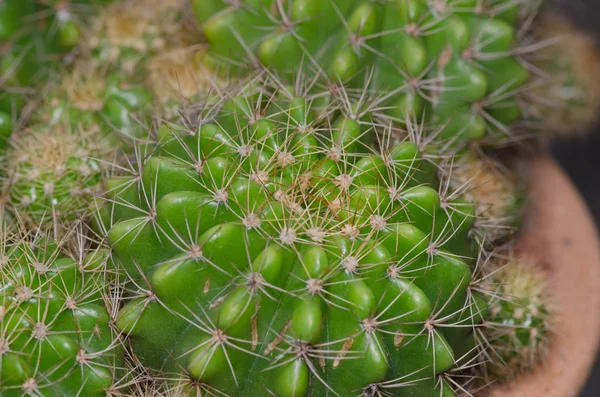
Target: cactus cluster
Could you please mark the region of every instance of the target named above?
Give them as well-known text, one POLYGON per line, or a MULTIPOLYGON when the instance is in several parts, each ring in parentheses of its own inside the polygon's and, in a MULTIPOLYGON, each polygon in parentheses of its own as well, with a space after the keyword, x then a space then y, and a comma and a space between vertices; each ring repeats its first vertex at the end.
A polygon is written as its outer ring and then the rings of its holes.
POLYGON ((534 32, 534 39, 539 42, 551 43, 540 50, 531 55, 531 61, 535 68, 545 71, 540 84, 533 91, 534 95, 541 99, 538 109, 533 109, 538 116, 548 120, 549 129, 554 133, 571 134, 579 134, 586 131, 597 119, 598 109, 600 105, 597 82, 600 75, 600 57, 596 41, 574 25, 567 19, 555 12, 548 12, 537 22, 534 32))
MULTIPOLYGON (((52 45, 39 47, 71 65, 50 83, 23 127, 11 139, 1 160, 0 233, 0 390, 1 396, 261 396, 292 397, 347 396, 450 397, 476 394, 483 385, 511 377, 533 366, 542 356, 550 333, 551 315, 543 282, 503 248, 511 246, 519 221, 523 195, 512 163, 494 145, 532 136, 549 112, 539 97, 549 77, 539 70, 576 70, 548 60, 539 50, 549 43, 529 34, 542 1, 498 0, 130 0, 96 8, 107 1, 0 0, 0 40, 9 40, 3 60, 2 87, 34 86, 44 79, 18 80, 20 74, 38 70, 49 61, 27 62, 21 43, 36 43, 4 17, 17 9, 20 17, 40 16, 30 27, 52 45), (90 23, 74 25, 75 15, 90 23)), ((6 89, 0 95, 0 136, 8 136, 26 97, 6 89)), ((548 85, 564 104, 565 87, 582 88, 577 79, 548 85)))
POLYGON ((25 131, 17 138, 7 154, 6 168, 7 178, 5 188, 10 199, 11 207, 16 209, 34 223, 50 222, 71 220, 76 221, 83 215, 91 213, 95 210, 94 197, 98 192, 101 179, 107 168, 105 161, 109 159, 113 148, 100 134, 98 129, 74 130, 56 125, 52 128, 37 127, 25 131))

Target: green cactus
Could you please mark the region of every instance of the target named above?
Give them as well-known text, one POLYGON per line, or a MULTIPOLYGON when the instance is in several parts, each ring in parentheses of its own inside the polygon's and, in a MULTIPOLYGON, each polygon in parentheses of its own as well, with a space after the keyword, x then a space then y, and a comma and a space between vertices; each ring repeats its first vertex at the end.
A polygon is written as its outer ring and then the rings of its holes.
POLYGON ((57 241, 38 232, 30 232, 24 227, 10 227, 3 221, 3 226, 0 240, 0 394, 5 397, 32 396, 48 397, 53 396, 104 396, 119 381, 124 364, 124 350, 122 344, 111 326, 111 315, 116 303, 106 287, 106 254, 101 251, 91 251, 88 257, 83 250, 80 255, 70 256, 64 254, 63 240, 57 241))
POLYGON ((67 221, 78 221, 80 217, 93 212, 95 208, 94 198, 98 191, 103 173, 107 173, 110 166, 109 160, 116 160, 120 148, 102 135, 99 129, 75 129, 63 124, 54 125, 38 125, 25 131, 16 138, 7 153, 3 171, 6 176, 4 182, 9 199, 10 207, 20 212, 22 217, 35 224, 50 222, 61 224, 67 221))
POLYGON ((21 113, 26 104, 35 102, 38 87, 44 85, 49 78, 63 67, 69 65, 73 60, 69 53, 81 40, 83 26, 98 4, 103 4, 111 0, 52 0, 48 1, 36 0, 3 0, 0 5, 0 151, 6 144, 6 140, 13 130, 21 126, 24 117, 28 112, 21 113))
POLYGON ((448 188, 453 189, 455 195, 460 195, 475 205, 475 211, 476 219, 473 230, 473 237, 477 244, 485 244, 492 248, 510 240, 514 235, 519 226, 524 195, 515 170, 515 164, 511 165, 507 155, 501 160, 492 158, 489 154, 479 153, 475 151, 463 152, 451 159, 446 171, 448 182, 448 188))
POLYGON ((299 68, 324 74, 334 83, 341 81, 352 87, 368 87, 388 94, 379 111, 386 112, 400 122, 410 118, 425 118, 432 124, 445 126, 442 136, 460 141, 481 139, 488 133, 499 137, 511 135, 510 125, 522 117, 521 93, 527 88, 530 75, 527 65, 520 60, 520 56, 534 50, 519 37, 520 20, 534 14, 540 1, 528 2, 508 0, 466 0, 450 1, 402 0, 398 1, 296 0, 292 1, 262 0, 235 1, 213 0, 192 0, 192 5, 210 47, 205 56, 205 63, 219 70, 229 71, 243 69, 240 65, 260 64, 281 75, 293 76, 299 68))
POLYGON ((489 279, 488 288, 491 294, 489 323, 492 325, 486 329, 483 335, 490 344, 490 359, 479 370, 485 370, 485 378, 493 378, 505 381, 510 380, 542 362, 548 350, 549 338, 552 328, 552 310, 547 285, 547 281, 541 270, 525 258, 516 257, 512 251, 498 255, 492 260, 493 264, 490 268, 493 272, 489 279))
POLYGON ((82 69, 88 63, 80 62, 70 74, 63 77, 63 81, 31 116, 30 126, 11 138, 0 169, 0 176, 9 199, 9 205, 35 224, 49 221, 62 224, 77 220, 96 211, 95 196, 103 191, 102 187, 103 177, 124 161, 126 152, 132 141, 146 135, 152 107, 153 95, 143 86, 120 83, 119 75, 102 75, 89 68, 84 76, 82 69))
POLYGON ((183 24, 181 20, 182 4, 181 0, 169 0, 158 2, 151 2, 147 0, 131 0, 124 2, 115 2, 101 11, 99 17, 94 19, 90 28, 88 46, 92 60, 106 70, 118 70, 125 75, 135 78, 140 76, 140 71, 146 67, 146 63, 154 56, 159 55, 164 56, 173 49, 169 42, 180 33, 183 24))
POLYGON ((534 31, 536 40, 542 48, 533 55, 530 60, 533 65, 544 72, 538 79, 530 95, 537 99, 538 105, 530 108, 535 117, 544 118, 549 121, 548 126, 551 133, 560 133, 575 134, 586 132, 593 123, 597 121, 600 104, 599 87, 597 83, 600 75, 600 57, 595 39, 578 28, 564 15, 550 11, 543 14, 536 24, 534 31))
POLYGON ((338 96, 300 93, 270 80, 258 88, 255 82, 230 98, 210 98, 190 123, 163 124, 157 131, 158 147, 146 157, 142 153, 134 173, 108 181, 107 204, 101 211, 101 223, 107 230, 115 261, 123 268, 135 291, 119 313, 116 325, 129 336, 134 350, 144 364, 156 370, 186 373, 190 384, 218 394, 255 396, 273 393, 278 396, 371 395, 386 391, 401 396, 453 396, 455 385, 448 372, 458 359, 453 352, 463 345, 471 328, 482 322, 487 303, 479 294, 471 294, 470 229, 475 219, 473 206, 459 199, 450 201, 437 193, 436 159, 443 152, 422 142, 419 134, 393 128, 369 108, 370 97, 344 92, 338 96))
MULTIPOLYGON (((144 397, 156 395, 303 396, 374 396, 451 397, 472 391, 472 363, 503 349, 498 361, 513 364, 527 346, 530 324, 512 322, 521 304, 509 299, 510 286, 490 290, 487 252, 512 237, 521 197, 514 178, 488 159, 459 150, 464 142, 510 135, 520 118, 539 118, 528 105, 530 73, 519 57, 536 48, 517 35, 521 18, 531 16, 538 4, 507 0, 426 1, 192 0, 192 7, 210 45, 196 54, 198 37, 190 36, 180 0, 134 0, 105 7, 94 21, 75 64, 32 116, 31 128, 12 138, 4 167, 6 197, 0 197, 0 216, 19 216, 31 227, 49 220, 61 225, 85 218, 96 203, 96 193, 105 192, 106 200, 94 222, 102 242, 107 236, 124 301, 110 306, 108 319, 128 338, 133 356, 124 364, 119 339, 104 322, 106 349, 94 357, 107 369, 92 386, 74 373, 84 366, 79 356, 54 368, 32 365, 47 360, 26 345, 31 372, 0 379, 0 393, 25 393, 80 395, 120 393, 144 397), (119 152, 121 137, 137 141, 133 159, 119 152), (115 176, 105 182, 109 167, 115 176)), ((60 259, 50 261, 64 267, 39 287, 42 292, 81 269, 81 260, 60 259)), ((10 103, 11 112, 0 113, 0 147, 15 119, 15 103, 24 97, 1 94, 0 103, 10 103)), ((93 264, 91 280, 95 304, 108 288, 93 264)), ((26 265, 7 265, 7 274, 26 265)), ((484 376, 496 369, 481 365, 484 376)), ((73 315, 62 308, 55 317, 73 315)))

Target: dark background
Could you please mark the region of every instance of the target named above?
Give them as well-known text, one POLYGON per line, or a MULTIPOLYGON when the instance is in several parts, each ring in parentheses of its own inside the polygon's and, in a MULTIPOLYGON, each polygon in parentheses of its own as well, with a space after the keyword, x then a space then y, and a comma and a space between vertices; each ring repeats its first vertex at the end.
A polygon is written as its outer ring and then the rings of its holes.
MULTIPOLYGON (((551 151, 576 184, 586 200, 596 220, 597 225, 600 225, 600 124, 592 129, 591 134, 583 137, 556 140, 551 146, 551 151)), ((579 26, 587 31, 595 37, 600 44, 600 0, 556 0, 557 6, 569 16, 579 26)), ((587 385, 580 397, 600 397, 600 355, 587 385)))

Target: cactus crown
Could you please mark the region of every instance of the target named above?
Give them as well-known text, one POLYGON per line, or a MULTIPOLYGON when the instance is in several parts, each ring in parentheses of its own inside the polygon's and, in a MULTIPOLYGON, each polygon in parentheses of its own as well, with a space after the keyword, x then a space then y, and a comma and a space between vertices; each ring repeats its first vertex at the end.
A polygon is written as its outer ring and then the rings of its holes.
POLYGON ((267 75, 262 85, 245 85, 234 95, 211 97, 184 115, 182 122, 164 124, 157 130, 157 147, 135 164, 133 174, 108 181, 108 199, 98 222, 110 229, 108 235, 116 262, 123 268, 132 287, 131 299, 120 311, 116 326, 129 335, 141 362, 157 370, 183 372, 190 386, 227 394, 294 396, 315 395, 376 395, 385 391, 421 396, 453 395, 460 382, 452 378, 462 356, 477 349, 463 351, 473 329, 481 323, 486 309, 485 299, 471 288, 477 247, 469 236, 475 217, 474 208, 437 179, 442 150, 423 137, 418 126, 393 127, 390 119, 371 110, 379 99, 339 88, 324 92, 315 85, 290 87, 267 75))

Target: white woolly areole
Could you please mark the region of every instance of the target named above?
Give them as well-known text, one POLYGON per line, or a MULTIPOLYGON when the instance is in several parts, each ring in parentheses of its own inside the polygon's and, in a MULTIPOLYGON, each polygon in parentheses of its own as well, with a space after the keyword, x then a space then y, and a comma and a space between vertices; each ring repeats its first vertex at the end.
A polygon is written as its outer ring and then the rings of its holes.
POLYGON ((355 273, 358 269, 359 265, 359 262, 357 258, 353 256, 347 256, 342 262, 342 267, 347 271, 351 273, 355 273))
POLYGON ((203 172, 204 168, 204 161, 199 161, 195 163, 193 167, 196 173, 198 173, 200 176, 203 172))
POLYGON ((338 146, 334 146, 329 149, 327 153, 326 158, 337 162, 341 160, 342 154, 342 150, 338 146))
POLYGON ((343 226, 341 230, 341 234, 351 239, 353 239, 357 238, 359 234, 359 230, 357 226, 352 224, 347 224, 343 226))
POLYGON ((252 145, 246 144, 244 144, 239 147, 238 146, 237 152, 242 156, 246 157, 250 155, 254 149, 252 145))
POLYGON ((254 213, 252 212, 247 215, 246 215, 242 221, 244 225, 248 229, 252 229, 260 227, 261 223, 261 222, 260 218, 254 213))
POLYGON ((32 335, 37 339, 44 339, 48 336, 49 332, 48 326, 41 322, 37 322, 39 323, 36 323, 32 331, 32 335))
POLYGON ((268 182, 268 178, 269 176, 267 172, 258 170, 260 171, 252 172, 250 175, 250 180, 256 183, 263 184, 267 183, 268 182))
POLYGON ((214 201, 218 202, 219 203, 224 203, 228 201, 229 197, 227 190, 223 188, 224 189, 220 189, 215 192, 213 197, 214 201))
POLYGON ((27 301, 33 297, 34 293, 32 289, 26 286, 21 286, 23 287, 17 287, 15 290, 15 294, 18 300, 21 302, 27 301))
POLYGON ((314 241, 319 243, 323 242, 326 236, 326 233, 324 229, 318 227, 314 227, 307 230, 306 229, 306 234, 314 241))
POLYGON ((77 308, 77 304, 75 300, 72 297, 68 297, 65 301, 65 307, 67 307, 69 309, 74 310, 77 308))
POLYGON ((395 264, 388 267, 387 272, 388 276, 393 279, 399 277, 400 273, 400 267, 395 264))
POLYGON ((391 200, 394 201, 400 201, 402 197, 401 194, 401 188, 391 187, 390 186, 387 190, 388 193, 391 200))
POLYGON ((335 183, 337 187, 347 192, 352 184, 354 178, 347 174, 343 174, 338 176, 337 176, 334 183, 335 183))
POLYGON ((27 179, 31 180, 35 180, 39 178, 40 176, 40 172, 39 170, 34 168, 29 171, 27 175, 27 179))
POLYGON ((317 279, 309 279, 307 282, 307 290, 313 295, 320 293, 322 291, 324 284, 323 280, 317 279))
POLYGON ((54 193, 55 189, 55 184, 51 182, 47 182, 49 183, 44 184, 43 189, 44 193, 46 196, 50 196, 54 193))
POLYGON ((385 218, 383 216, 379 215, 372 215, 369 220, 371 228, 377 231, 384 231, 387 226, 387 222, 385 218))
POLYGON ((31 378, 27 380, 22 384, 22 390, 26 393, 32 395, 33 395, 37 394, 38 386, 36 380, 33 378, 31 378))
POLYGON ((80 349, 77 354, 76 359, 77 362, 81 364, 87 363, 89 360, 85 350, 81 349, 80 349))
POLYGON ((302 205, 296 202, 290 201, 291 202, 286 202, 287 205, 291 211, 297 214, 301 214, 303 212, 303 208, 302 205))
POLYGON ((283 202, 287 200, 287 194, 280 189, 274 193, 274 199, 280 202, 283 202))
POLYGON ((294 244, 297 238, 296 230, 293 228, 284 227, 280 234, 280 239, 283 244, 290 245, 294 244))
POLYGON ((280 153, 279 153, 277 157, 277 162, 279 165, 284 167, 289 166, 295 163, 296 161, 295 157, 290 153, 285 151, 280 153))
POLYGON ((299 179, 300 183, 300 188, 303 190, 308 190, 312 185, 312 184, 311 180, 313 175, 310 171, 307 171, 302 174, 299 179))
POLYGON ((38 262, 36 262, 34 266, 35 269, 38 274, 43 275, 47 273, 49 269, 49 268, 46 263, 38 262))
POLYGON ((343 207, 343 201, 341 198, 337 198, 329 202, 328 206, 329 210, 335 214, 340 211, 343 207))

